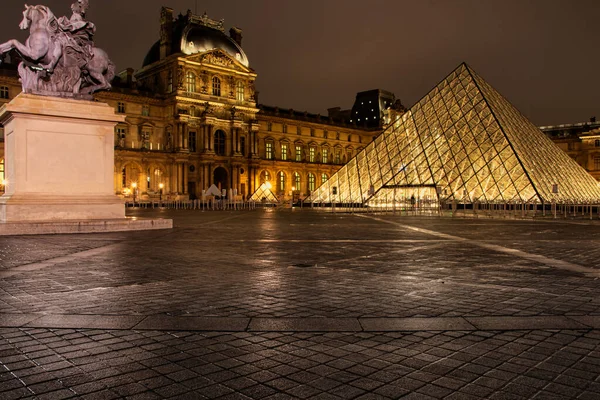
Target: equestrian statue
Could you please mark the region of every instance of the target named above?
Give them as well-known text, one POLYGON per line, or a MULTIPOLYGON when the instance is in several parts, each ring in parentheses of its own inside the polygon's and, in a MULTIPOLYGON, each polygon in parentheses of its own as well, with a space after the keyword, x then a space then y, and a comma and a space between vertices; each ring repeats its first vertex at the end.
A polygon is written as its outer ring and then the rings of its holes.
POLYGON ((22 59, 18 70, 24 93, 71 98, 91 99, 94 92, 111 89, 111 82, 115 75, 115 67, 104 50, 95 47, 93 39, 96 29, 95 25, 84 18, 89 5, 89 0, 78 0, 71 5, 72 16, 57 18, 48 7, 41 5, 32 6, 26 5, 22 20, 19 26, 23 31, 29 29, 29 37, 24 44, 14 39, 0 45, 0 61, 3 54, 15 49, 22 59))

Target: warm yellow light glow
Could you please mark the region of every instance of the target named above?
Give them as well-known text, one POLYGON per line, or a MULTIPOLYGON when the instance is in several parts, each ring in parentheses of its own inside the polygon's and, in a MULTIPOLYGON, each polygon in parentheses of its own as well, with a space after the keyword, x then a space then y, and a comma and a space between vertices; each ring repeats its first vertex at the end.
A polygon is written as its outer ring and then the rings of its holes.
POLYGON ((1 185, 4 186, 8 185, 8 180, 4 179, 1 181, 1 185))
POLYGON ((163 189, 164 188, 164 184, 162 183, 160 183, 159 186, 160 189, 163 189))
POLYGON ((135 182, 131 184, 132 188, 134 188, 134 190, 137 186, 137 182, 136 184, 135 182))
POLYGON ((297 189, 294 187, 292 187, 292 191, 295 191, 297 189))
POLYGON ((272 188, 272 184, 270 182, 266 182, 266 188, 270 190, 272 188))

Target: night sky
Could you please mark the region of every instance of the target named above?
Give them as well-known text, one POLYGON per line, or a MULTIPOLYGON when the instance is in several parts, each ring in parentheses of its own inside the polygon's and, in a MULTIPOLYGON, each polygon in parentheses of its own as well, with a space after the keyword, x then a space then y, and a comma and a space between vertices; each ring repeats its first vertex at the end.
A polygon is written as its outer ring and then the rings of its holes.
MULTIPOLYGON (((198 0, 198 13, 207 12, 212 19, 225 19, 226 32, 233 25, 243 29, 243 47, 249 58, 251 67, 258 73, 257 89, 260 93, 259 103, 325 114, 328 107, 350 108, 358 91, 380 88, 394 92, 406 106, 411 106, 464 60, 537 125, 583 122, 594 116, 600 117, 600 25, 598 21, 600 0, 496 0, 410 0, 251 0, 198 0)), ((170 6, 177 13, 195 9, 195 0, 90 0, 91 8, 87 17, 97 25, 96 45, 106 49, 120 71, 128 66, 139 68, 148 49, 159 37, 160 5, 170 6)), ((24 0, 1 0, 0 41, 28 36, 18 29, 24 0)), ((71 0, 46 0, 39 2, 49 6, 57 16, 70 15, 71 0)))

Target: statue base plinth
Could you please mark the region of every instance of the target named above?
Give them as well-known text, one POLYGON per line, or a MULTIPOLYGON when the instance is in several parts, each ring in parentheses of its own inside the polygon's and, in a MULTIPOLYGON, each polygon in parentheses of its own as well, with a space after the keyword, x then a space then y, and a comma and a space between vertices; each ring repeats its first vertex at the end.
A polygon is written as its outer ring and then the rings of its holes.
POLYGON ((114 194, 114 128, 117 123, 124 121, 124 116, 116 115, 113 108, 103 103, 61 98, 55 98, 22 93, 0 109, 0 124, 4 125, 5 143, 6 192, 0 199, 0 223, 34 221, 91 220, 112 220, 125 217, 124 203, 114 194))

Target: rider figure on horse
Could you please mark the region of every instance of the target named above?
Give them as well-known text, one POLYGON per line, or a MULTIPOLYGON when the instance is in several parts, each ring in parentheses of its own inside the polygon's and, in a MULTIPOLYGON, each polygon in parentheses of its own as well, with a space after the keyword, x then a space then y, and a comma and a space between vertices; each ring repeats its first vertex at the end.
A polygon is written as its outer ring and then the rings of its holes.
POLYGON ((90 60, 93 56, 93 50, 94 46, 93 37, 96 31, 95 25, 91 22, 85 20, 85 14, 89 6, 89 0, 79 0, 71 5, 72 15, 70 19, 64 16, 58 19, 58 23, 61 30, 70 33, 70 38, 68 47, 72 47, 75 51, 83 54, 85 60, 90 60))

